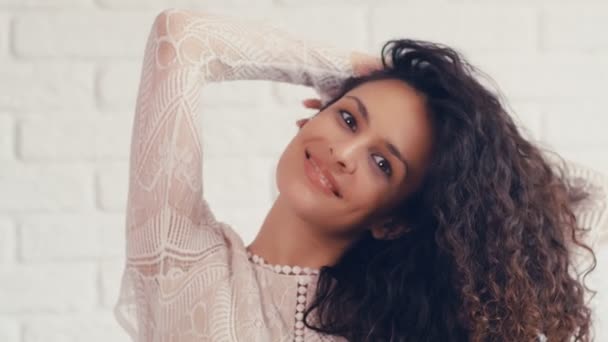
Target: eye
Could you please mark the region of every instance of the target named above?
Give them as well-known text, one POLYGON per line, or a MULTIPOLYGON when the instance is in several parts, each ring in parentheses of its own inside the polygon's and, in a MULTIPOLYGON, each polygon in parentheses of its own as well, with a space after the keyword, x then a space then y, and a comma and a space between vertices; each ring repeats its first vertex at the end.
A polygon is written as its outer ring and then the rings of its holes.
MULTIPOLYGON (((338 110, 341 116, 343 121, 348 125, 353 132, 357 130, 356 118, 351 114, 347 111, 343 110, 338 110)), ((392 173, 392 169, 389 162, 384 158, 378 155, 374 155, 374 157, 379 157, 381 162, 376 162, 379 168, 389 177, 392 173)))
POLYGON ((384 158, 378 155, 374 155, 374 160, 375 158, 375 157, 379 157, 380 162, 376 162, 376 163, 381 170, 388 176, 390 176, 392 173, 392 169, 389 162, 384 158))
POLYGON ((356 131, 357 127, 356 120, 353 115, 349 113, 350 112, 344 110, 340 110, 339 112, 341 116, 343 121, 350 127, 352 131, 356 131), (346 116, 342 115, 345 114, 346 114, 346 116))

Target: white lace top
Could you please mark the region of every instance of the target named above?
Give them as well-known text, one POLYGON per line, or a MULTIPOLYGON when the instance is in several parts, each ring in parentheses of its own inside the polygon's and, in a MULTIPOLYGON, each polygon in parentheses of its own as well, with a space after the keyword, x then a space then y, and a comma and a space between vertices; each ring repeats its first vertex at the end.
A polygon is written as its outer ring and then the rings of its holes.
MULTIPOLYGON (((153 24, 145 50, 132 134, 126 225, 126 261, 119 297, 114 311, 118 321, 134 341, 261 341, 341 341, 345 339, 317 334, 303 326, 302 313, 313 297, 319 271, 286 266, 268 265, 257 256, 249 255, 241 239, 229 225, 216 220, 203 196, 201 139, 199 135, 199 96, 202 86, 208 82, 228 80, 260 79, 295 83, 315 87, 325 103, 334 94, 342 79, 353 74, 349 53, 301 40, 268 25, 188 10, 169 9, 160 13, 153 24)), ((596 210, 585 218, 589 224, 596 225, 606 221, 605 212, 596 210)))
POLYGON ((201 139, 199 135, 199 97, 202 86, 208 82, 228 80, 261 79, 295 83, 314 87, 327 100, 344 78, 351 75, 350 54, 298 39, 272 26, 188 10, 168 9, 159 14, 152 27, 145 51, 132 135, 126 226, 126 262, 120 295, 115 311, 117 319, 135 341, 335 341, 314 333, 303 326, 302 313, 311 298, 318 271, 297 269, 298 275, 289 267, 268 267, 256 257, 256 262, 249 258, 242 240, 229 226, 216 220, 203 196, 201 139))

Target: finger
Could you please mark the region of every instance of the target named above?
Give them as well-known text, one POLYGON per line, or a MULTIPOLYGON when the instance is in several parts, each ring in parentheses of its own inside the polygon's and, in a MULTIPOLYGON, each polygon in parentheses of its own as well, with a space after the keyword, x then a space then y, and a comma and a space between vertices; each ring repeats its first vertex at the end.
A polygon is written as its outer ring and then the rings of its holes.
POLYGON ((302 101, 304 105, 305 106, 309 108, 318 108, 322 105, 321 104, 320 100, 312 98, 310 98, 302 101))
POLYGON ((320 100, 318 99, 314 99, 310 98, 312 99, 306 99, 302 101, 303 105, 308 108, 318 109, 321 108, 322 105, 320 100))

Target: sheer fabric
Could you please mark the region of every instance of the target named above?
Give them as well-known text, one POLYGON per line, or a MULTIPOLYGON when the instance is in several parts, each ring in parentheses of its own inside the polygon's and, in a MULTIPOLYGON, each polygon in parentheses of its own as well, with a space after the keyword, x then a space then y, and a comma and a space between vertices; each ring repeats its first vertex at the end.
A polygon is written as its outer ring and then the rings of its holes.
MULTIPOLYGON (((230 226, 216 219, 204 198, 201 140, 199 134, 200 90, 206 83, 230 80, 261 79, 313 86, 325 102, 335 94, 342 80, 353 74, 350 53, 296 38, 274 27, 254 22, 190 10, 168 9, 158 15, 152 26, 145 49, 132 133, 126 224, 126 259, 119 296, 114 309, 117 320, 134 341, 342 341, 342 338, 320 335, 301 326, 301 312, 313 297, 317 275, 287 275, 251 262, 241 239, 230 226)), ((598 200, 581 209, 580 220, 583 225, 594 227, 595 240, 607 239, 605 192, 607 181, 592 171, 573 165, 570 172, 574 175, 589 178, 601 185, 598 200)))
POLYGON ((271 26, 189 10, 169 9, 160 13, 152 26, 145 50, 132 134, 126 225, 126 262, 119 299, 115 307, 115 314, 121 324, 135 341, 289 341, 297 340, 316 341, 329 340, 297 325, 295 316, 313 293, 308 293, 302 302, 301 287, 314 288, 315 275, 294 276, 277 273, 250 262, 241 238, 227 225, 216 220, 203 196, 201 138, 199 134, 199 98, 201 88, 205 83, 229 80, 262 79, 312 86, 327 99, 344 79, 352 74, 349 53, 301 40, 271 26))

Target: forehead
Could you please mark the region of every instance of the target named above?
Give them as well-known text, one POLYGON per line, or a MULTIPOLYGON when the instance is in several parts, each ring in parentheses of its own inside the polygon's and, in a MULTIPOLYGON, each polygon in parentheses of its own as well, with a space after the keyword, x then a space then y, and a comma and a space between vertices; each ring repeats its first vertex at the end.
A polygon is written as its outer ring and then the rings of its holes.
POLYGON ((418 93, 414 88, 402 81, 393 79, 369 81, 351 90, 345 95, 354 95, 360 98, 368 108, 370 115, 381 118, 387 116, 395 119, 399 116, 401 117, 415 119, 423 116, 426 117, 426 108, 423 95, 418 93))

